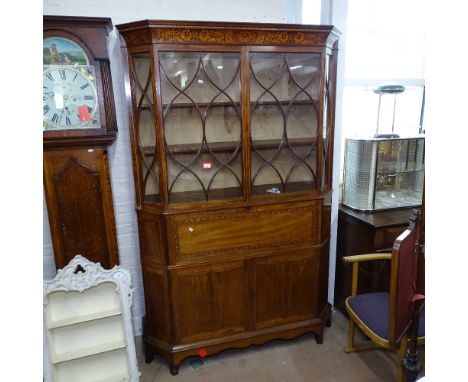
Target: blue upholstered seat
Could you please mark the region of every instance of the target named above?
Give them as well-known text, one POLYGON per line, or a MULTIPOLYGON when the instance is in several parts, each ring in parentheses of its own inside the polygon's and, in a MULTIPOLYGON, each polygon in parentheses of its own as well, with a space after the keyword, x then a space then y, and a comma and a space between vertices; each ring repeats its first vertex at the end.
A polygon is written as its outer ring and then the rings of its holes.
MULTIPOLYGON (((378 292, 376 293, 369 293, 357 295, 349 298, 348 303, 353 312, 362 320, 364 324, 372 330, 375 334, 388 341, 389 335, 389 307, 390 295, 386 292, 378 292)), ((424 306, 419 316, 418 338, 425 335, 425 317, 424 306)))

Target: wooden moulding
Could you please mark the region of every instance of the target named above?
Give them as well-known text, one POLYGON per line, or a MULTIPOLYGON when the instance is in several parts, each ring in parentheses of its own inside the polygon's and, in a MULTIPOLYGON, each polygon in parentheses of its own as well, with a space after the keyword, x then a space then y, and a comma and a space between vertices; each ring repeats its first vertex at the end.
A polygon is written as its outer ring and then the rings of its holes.
POLYGON ((189 21, 183 22, 177 21, 145 20, 131 23, 117 25, 118 30, 124 37, 128 47, 157 43, 205 44, 246 45, 287 45, 304 46, 313 45, 331 48, 342 32, 331 26, 301 25, 288 24, 248 23, 203 22, 189 21))

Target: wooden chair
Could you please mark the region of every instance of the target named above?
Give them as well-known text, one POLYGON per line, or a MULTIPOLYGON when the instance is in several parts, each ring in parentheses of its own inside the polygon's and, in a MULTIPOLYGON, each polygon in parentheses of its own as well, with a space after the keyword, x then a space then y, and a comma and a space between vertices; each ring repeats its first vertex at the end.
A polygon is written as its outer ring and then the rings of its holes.
MULTIPOLYGON (((392 351, 398 354, 400 361, 404 357, 408 344, 408 329, 411 325, 415 302, 425 297, 416 291, 420 247, 419 243, 418 210, 413 210, 409 226, 396 240, 391 253, 381 253, 365 254, 354 256, 344 257, 343 262, 352 263, 352 288, 351 295, 346 300, 345 305, 350 318, 349 325, 348 343, 345 352, 352 352, 378 348, 392 351), (357 295, 359 263, 365 261, 380 260, 387 259, 391 261, 390 287, 389 292, 368 293, 357 295), (371 341, 355 345, 355 328, 356 324, 371 341)), ((424 321, 425 321, 424 309, 422 309, 419 318, 417 345, 424 345, 424 321)), ((399 367, 398 380, 403 382, 403 370, 400 362, 399 367)))

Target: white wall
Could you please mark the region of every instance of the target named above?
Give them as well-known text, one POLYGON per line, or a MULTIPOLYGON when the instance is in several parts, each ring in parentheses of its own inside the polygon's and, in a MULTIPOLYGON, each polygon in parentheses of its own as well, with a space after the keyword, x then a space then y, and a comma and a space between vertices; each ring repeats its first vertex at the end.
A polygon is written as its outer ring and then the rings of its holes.
MULTIPOLYGON (((238 0, 234 1, 222 0, 105 0, 98 1, 92 0, 43 0, 43 15, 53 15, 110 17, 114 25, 121 23, 145 19, 220 21, 271 22, 281 23, 296 22, 300 0, 238 0)), ((118 128, 117 140, 109 147, 109 158, 120 263, 130 270, 135 291, 132 311, 135 335, 141 334, 141 318, 144 314, 144 301, 139 250, 137 225, 134 200, 134 189, 131 160, 128 113, 125 97, 123 78, 124 74, 124 59, 115 27, 108 39, 108 49, 112 75, 118 128)), ((44 227, 43 238, 43 273, 45 280, 55 276, 55 268, 47 212, 44 206, 43 223, 44 227)))
POLYGON ((79 1, 67 0, 54 1, 50 0, 44 0, 43 13, 50 15, 71 15, 78 16, 111 17, 114 24, 146 19, 190 20, 209 21, 234 21, 257 22, 292 22, 288 16, 289 2, 297 3, 297 0, 238 0, 234 1, 226 0, 105 0, 98 1, 92 0, 83 0, 79 1))
POLYGON ((342 34, 339 41, 339 46, 337 72, 335 124, 334 147, 333 169, 332 182, 333 191, 332 196, 331 225, 330 252, 329 279, 328 300, 333 303, 334 299, 334 291, 336 264, 336 258, 337 236, 340 188, 340 161, 342 137, 343 94, 345 53, 346 29, 346 23, 348 0, 322 0, 321 19, 321 24, 330 24, 335 26, 342 34))

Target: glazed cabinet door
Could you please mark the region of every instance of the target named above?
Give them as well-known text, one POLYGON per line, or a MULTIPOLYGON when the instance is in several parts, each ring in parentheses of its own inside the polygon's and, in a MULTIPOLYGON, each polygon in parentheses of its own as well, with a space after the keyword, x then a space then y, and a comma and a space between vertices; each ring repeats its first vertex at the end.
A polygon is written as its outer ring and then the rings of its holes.
POLYGON ((242 145, 240 71, 241 61, 239 52, 173 51, 160 51, 159 56, 159 64, 161 84, 162 109, 162 119, 165 145, 169 202, 174 203, 207 200, 241 198, 243 194, 242 171, 242 145))
POLYGON ((175 330, 178 343, 188 343, 210 338, 217 338, 246 331, 248 318, 247 305, 248 298, 247 287, 247 278, 243 260, 209 265, 179 268, 171 271, 171 275, 174 295, 174 302, 175 330))
POLYGON ((159 139, 156 132, 155 104, 152 85, 152 79, 154 75, 153 68, 151 64, 152 59, 149 52, 138 52, 129 55, 129 76, 132 92, 131 98, 133 113, 132 144, 135 181, 138 187, 136 195, 137 204, 148 203, 156 204, 161 203, 161 183, 160 163, 158 155, 158 149, 159 139))
POLYGON ((240 52, 174 51, 159 51, 157 55, 156 74, 159 79, 160 105, 155 105, 151 82, 154 75, 149 53, 139 52, 130 53, 129 70, 132 88, 132 98, 134 117, 134 145, 138 150, 134 155, 137 159, 137 182, 141 188, 140 192, 142 200, 147 203, 161 203, 161 197, 171 203, 243 198, 242 149, 242 125, 240 69, 241 65, 240 52), (158 118, 153 117, 158 106, 158 118))
POLYGON ((303 191, 314 191, 319 189, 319 148, 322 141, 320 126, 321 115, 320 108, 322 92, 321 87, 322 57, 320 53, 264 52, 251 52, 249 57, 250 77, 250 123, 251 145, 251 186, 253 195, 274 194, 303 191))
POLYGON ((311 319, 318 316, 319 268, 319 255, 316 249, 309 249, 261 258, 254 260, 255 286, 255 321, 257 329, 283 324, 290 322, 311 319))

